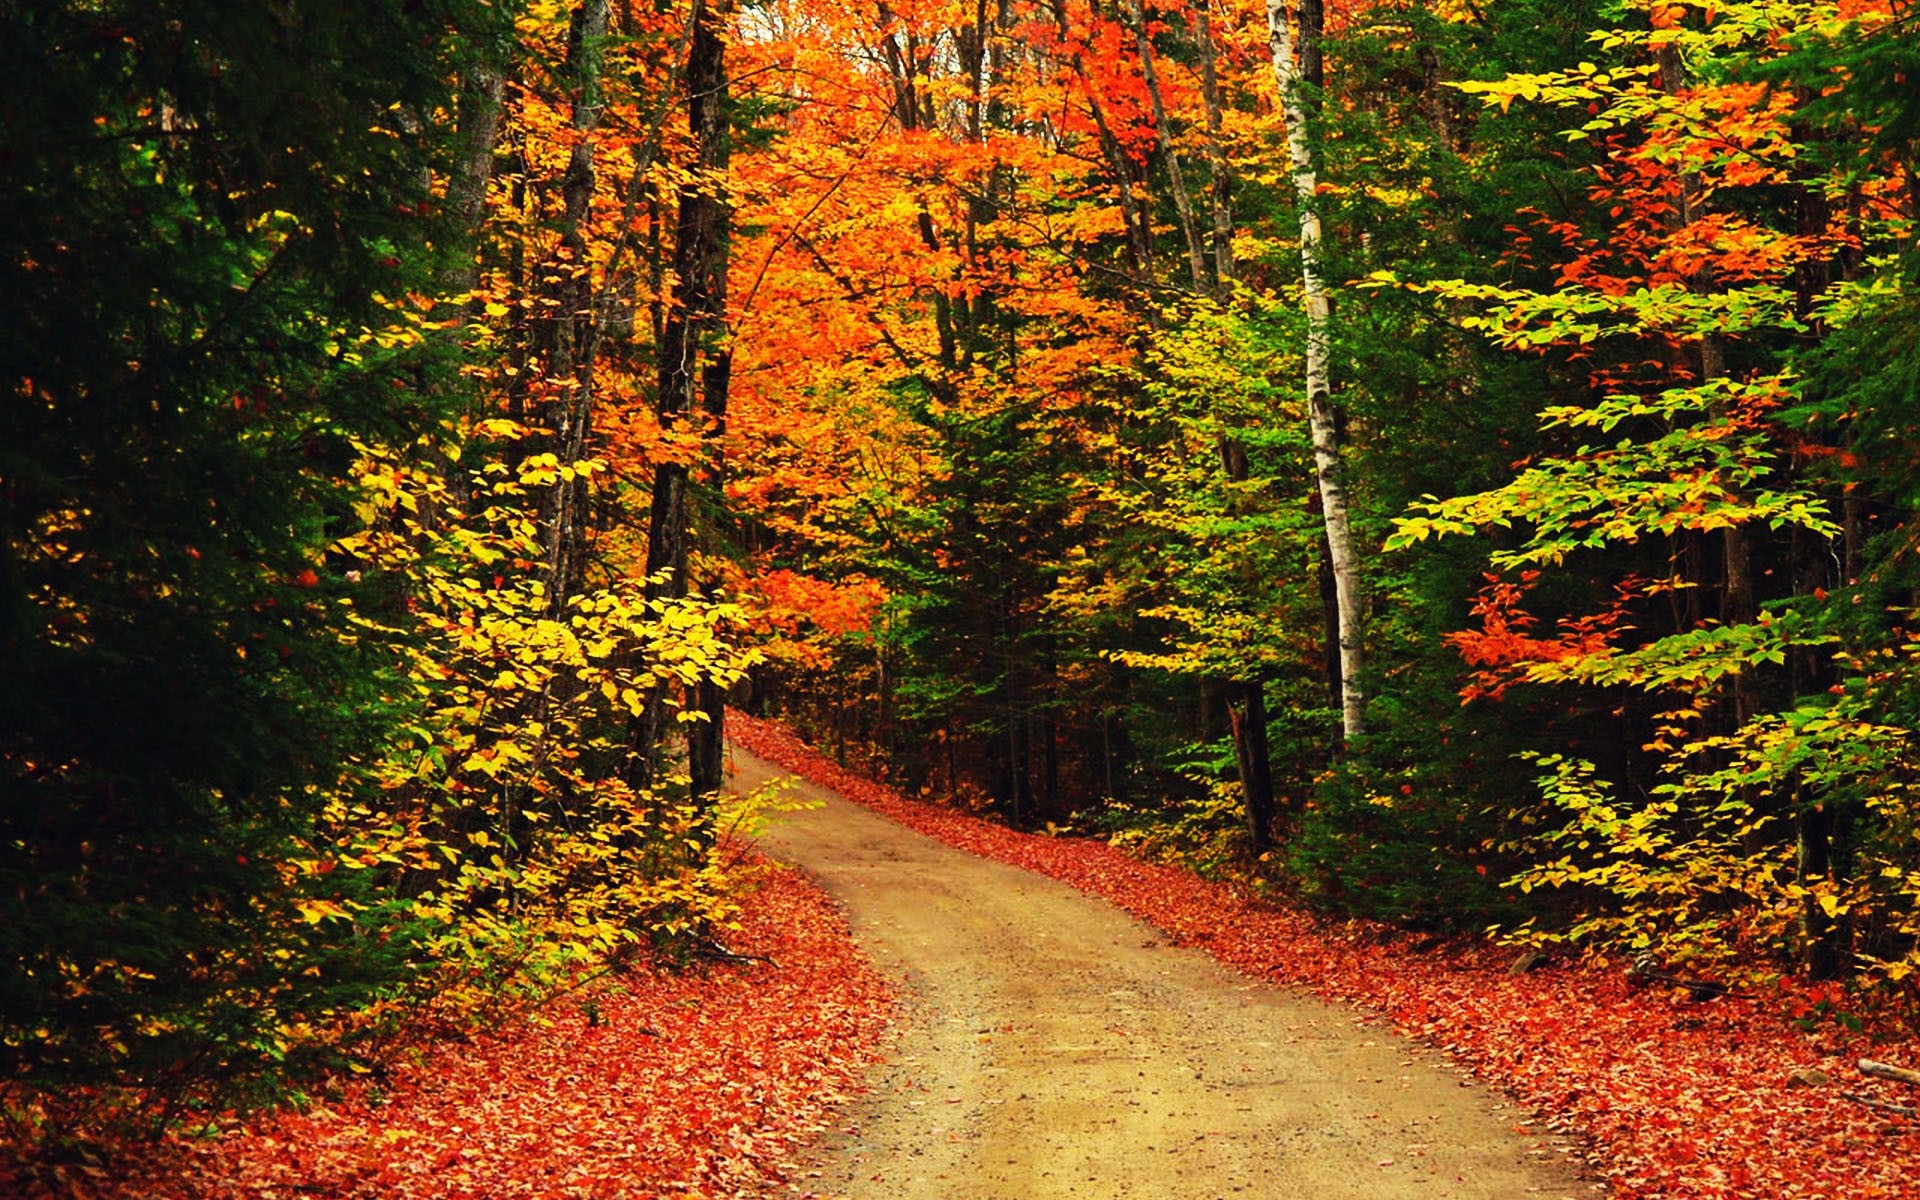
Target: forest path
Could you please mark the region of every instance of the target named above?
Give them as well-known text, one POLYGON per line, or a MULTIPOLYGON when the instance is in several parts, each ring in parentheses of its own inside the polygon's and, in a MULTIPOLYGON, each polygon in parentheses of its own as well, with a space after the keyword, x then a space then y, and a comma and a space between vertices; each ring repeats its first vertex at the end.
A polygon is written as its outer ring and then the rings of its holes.
MULTIPOLYGON (((1436 1061, 1437 1054, 1361 1022, 1352 1011, 1239 977, 1200 951, 1171 947, 1161 935, 1108 904, 1036 874, 955 850, 795 777, 798 794, 825 802, 818 810, 780 815, 762 841, 767 851, 806 870, 846 907, 856 940, 883 970, 907 981, 902 1030, 889 1062, 873 1069, 868 1093, 814 1152, 812 1194, 852 1200, 1097 1200, 1108 1197, 1177 1200, 1234 1196, 1350 1200, 1592 1196, 1594 1187, 1540 1137, 1517 1131, 1520 1115, 1436 1061)), ((787 773, 736 748, 733 755, 735 785, 746 790, 787 773)))

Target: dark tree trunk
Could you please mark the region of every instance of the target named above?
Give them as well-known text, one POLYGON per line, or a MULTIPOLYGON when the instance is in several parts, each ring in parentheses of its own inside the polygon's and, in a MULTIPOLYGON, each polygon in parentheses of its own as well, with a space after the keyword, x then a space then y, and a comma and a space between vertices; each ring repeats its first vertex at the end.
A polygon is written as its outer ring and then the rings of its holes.
MULTIPOLYGON (((681 429, 701 420, 704 436, 715 440, 724 422, 732 358, 724 345, 730 210, 725 191, 725 174, 730 156, 728 87, 725 62, 724 13, 707 0, 693 0, 686 72, 688 130, 694 155, 688 180, 680 189, 673 258, 676 291, 660 326, 657 411, 663 429, 681 429)), ((656 468, 651 506, 645 592, 649 599, 685 597, 690 591, 689 552, 693 532, 695 474, 687 463, 662 463, 656 468)), ((724 738, 724 697, 716 686, 702 685, 691 689, 685 703, 708 718, 689 725, 689 769, 695 798, 716 795, 722 783, 720 748, 724 738)), ((667 699, 663 689, 655 687, 629 731, 636 783, 651 782, 652 764, 665 736, 667 699)), ((710 441, 709 484, 717 489, 721 464, 716 441, 710 441)))
MULTIPOLYGON (((1095 125, 1103 155, 1114 178, 1128 249, 1128 257, 1136 282, 1144 286, 1151 282, 1153 253, 1149 215, 1143 211, 1134 190, 1136 172, 1132 161, 1113 130, 1097 87, 1085 64, 1084 55, 1076 52, 1071 60, 1075 71, 1086 87, 1090 114, 1095 125)), ((1064 0, 1054 0, 1053 13, 1057 27, 1064 39, 1070 33, 1069 17, 1064 0)))
MULTIPOLYGON (((1802 954, 1804 968, 1809 978, 1816 980, 1832 980, 1843 977, 1850 967, 1851 949, 1850 932, 1845 915, 1829 916, 1817 897, 1809 895, 1802 905, 1802 954)), ((1804 885, 1811 886, 1842 873, 1836 869, 1834 846, 1838 822, 1834 809, 1825 803, 1802 808, 1797 817, 1798 881, 1804 885)))
POLYGON ((1196 294, 1203 294, 1209 290, 1208 258, 1185 179, 1185 174, 1164 102, 1142 0, 1128 0, 1144 82, 1147 88, 1157 138, 1166 166, 1169 184, 1187 253, 1190 283, 1196 294))
MULTIPOLYGON (((462 233, 473 235, 476 241, 485 215, 488 190, 493 177, 494 156, 503 106, 505 81, 500 71, 483 67, 464 81, 458 104, 459 146, 452 176, 447 183, 447 206, 462 233)), ((478 256, 452 271, 447 281, 449 292, 460 294, 472 290, 478 278, 478 256)))
POLYGON ((1267 734, 1267 716, 1264 698, 1264 685, 1255 681, 1234 684, 1229 699, 1230 718, 1233 724, 1237 762, 1243 790, 1245 815, 1251 851, 1257 855, 1271 848, 1272 826, 1276 815, 1267 734))
MULTIPOLYGON (((1264 681, 1258 678, 1219 682, 1225 698, 1233 740, 1247 826, 1256 855, 1268 848, 1269 833, 1276 808, 1271 776, 1267 714, 1264 702, 1264 681)), ((1237 438, 1228 437, 1221 440, 1219 451, 1223 473, 1231 483, 1244 483, 1250 474, 1246 444, 1237 438)))
MULTIPOLYGON (((1298 6, 1300 71, 1302 80, 1317 93, 1324 89, 1324 57, 1322 45, 1325 30, 1324 13, 1324 0, 1301 0, 1298 6)), ((1313 97, 1317 109, 1318 96, 1313 97)))
POLYGON ((1210 179, 1211 246, 1215 278, 1223 292, 1227 282, 1235 276, 1232 246, 1231 175, 1224 143, 1224 104, 1217 72, 1217 51, 1206 4, 1194 5, 1192 20, 1201 73, 1202 96, 1205 105, 1210 179))
MULTIPOLYGON (((545 337, 546 372, 553 396, 543 412, 552 451, 563 465, 584 459, 591 426, 595 358, 599 349, 587 242, 596 174, 592 134, 602 116, 601 66, 609 19, 607 0, 585 0, 574 12, 570 32, 568 67, 575 98, 570 122, 575 136, 561 188, 563 204, 559 258, 550 273, 555 279, 545 337)), ((567 472, 543 499, 541 517, 545 528, 549 614, 557 616, 584 584, 587 498, 587 477, 567 472)))

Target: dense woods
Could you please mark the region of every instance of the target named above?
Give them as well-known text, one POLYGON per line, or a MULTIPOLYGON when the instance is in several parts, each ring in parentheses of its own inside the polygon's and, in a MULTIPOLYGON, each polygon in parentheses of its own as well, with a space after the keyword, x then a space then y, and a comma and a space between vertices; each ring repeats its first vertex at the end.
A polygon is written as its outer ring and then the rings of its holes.
POLYGON ((623 2, 0 3, 5 103, 0 451, 0 763, 0 1110, 14 1138, 49 1140, 108 1121, 161 1125, 280 1089, 317 1065, 366 1069, 406 1030, 473 1028, 605 967, 697 952, 732 916, 727 832, 752 812, 721 794, 725 706, 781 716, 903 784, 1024 826, 1104 836, 1326 911, 1609 955, 1753 990, 1783 976, 1846 982, 1840 1009, 1913 1012, 1920 951, 1919 301, 1920 31, 1908 2, 1340 4, 936 0, 623 2))
POLYGON ((871 746, 899 779, 993 808, 1012 821, 1116 833, 1341 911, 1634 955, 1722 976, 1850 978, 1905 998, 1915 950, 1909 690, 1911 566, 1904 406, 1914 399, 1912 15, 1899 5, 1631 5, 1621 14, 1515 3, 1475 6, 900 9, 749 31, 793 104, 781 140, 734 166, 753 300, 737 314, 734 502, 746 590, 777 635, 751 694, 838 747, 871 746), (877 605, 863 624, 807 620, 819 603, 796 580, 877 605))

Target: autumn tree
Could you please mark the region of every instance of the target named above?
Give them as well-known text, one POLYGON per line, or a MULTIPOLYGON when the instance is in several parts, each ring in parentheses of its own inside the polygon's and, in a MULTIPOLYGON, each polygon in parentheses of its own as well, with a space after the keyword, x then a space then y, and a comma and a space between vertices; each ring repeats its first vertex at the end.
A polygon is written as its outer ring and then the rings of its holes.
POLYGON ((1330 570, 1334 581, 1343 734, 1350 743, 1365 732, 1364 633, 1360 578, 1348 510, 1347 484, 1329 375, 1330 309, 1323 260, 1318 174, 1308 88, 1322 86, 1307 64, 1319 57, 1318 32, 1290 12, 1283 0, 1270 0, 1267 7, 1273 69, 1287 126, 1287 147, 1299 227, 1302 290, 1307 316, 1304 382, 1330 570))
POLYGON ((9 945, 20 968, 4 985, 7 1113, 37 1138, 129 1108, 163 1120, 183 1102, 210 1103, 373 1047, 408 1019, 455 1029, 537 1000, 581 972, 703 937, 730 912, 711 798, 665 777, 634 786, 628 725, 659 690, 717 693, 739 680, 755 656, 730 637, 739 612, 695 594, 649 594, 631 526, 653 384, 668 265, 635 249, 659 247, 684 23, 588 0, 570 11, 434 5, 279 8, 243 19, 189 5, 8 11, 8 54, 34 93, 17 111, 22 192, 8 192, 10 370, 4 495, 11 612, 6 727, 9 945))
MULTIPOLYGON (((890 711, 915 714, 993 765, 985 779, 1009 810, 1049 802, 1061 682, 1044 626, 1051 548, 1059 543, 1059 507, 1041 493, 1056 490, 1063 443, 1050 441, 1058 414, 1074 403, 1074 375, 1111 343, 1118 314, 1076 295, 1071 248, 1099 236, 1042 211, 1022 183, 1057 167, 1080 178, 1082 165, 1013 130, 1041 122, 1046 104, 1015 90, 1016 73, 1047 64, 1012 36, 1023 13, 935 8, 858 14, 808 27, 791 52, 807 69, 791 85, 810 101, 788 114, 787 151, 746 168, 785 177, 742 222, 768 221, 764 247, 744 251, 756 266, 741 320, 763 340, 736 375, 751 392, 764 395, 791 378, 794 404, 809 409, 838 401, 879 414, 882 426, 917 427, 915 473, 925 492, 881 498, 863 522, 862 570, 906 594, 889 626, 896 640, 879 651, 890 711), (829 375, 815 358, 822 346, 838 347, 843 370, 829 375), (797 336, 818 338, 781 363, 766 359, 797 336), (804 296, 804 307, 774 313, 770 303, 779 295, 804 296)), ((802 567, 810 548, 789 544, 771 566, 802 567)))
POLYGON ((1590 190, 1617 223, 1603 242, 1564 226, 1550 230, 1570 252, 1552 293, 1444 284, 1441 292, 1491 305, 1473 321, 1507 346, 1565 352, 1569 369, 1586 371, 1591 397, 1545 411, 1546 424, 1576 434, 1566 450, 1540 458, 1504 489, 1427 505, 1395 535, 1400 544, 1435 533, 1516 522, 1524 534, 1492 560, 1518 577, 1494 578, 1476 606, 1482 626, 1453 640, 1481 672, 1468 694, 1495 696, 1518 684, 1578 684, 1609 689, 1644 721, 1607 772, 1568 753, 1541 751, 1542 785, 1568 823, 1539 848, 1546 861, 1520 873, 1522 886, 1580 884, 1613 892, 1620 906, 1586 914, 1573 934, 1675 956, 1731 959, 1743 945, 1796 946, 1816 977, 1847 970, 1843 916, 1879 921, 1902 906, 1854 877, 1849 860, 1881 854, 1880 831, 1906 828, 1901 739, 1845 698, 1871 670, 1823 613, 1860 578, 1832 570, 1854 559, 1844 499, 1798 465, 1847 451, 1820 441, 1820 418, 1799 401, 1832 385, 1802 374, 1807 349, 1858 314, 1857 247, 1901 243, 1903 216, 1885 180, 1886 162, 1808 152, 1799 92, 1762 82, 1805 29, 1881 30, 1886 13, 1851 24, 1835 10, 1693 9, 1654 5, 1646 27, 1595 36, 1625 61, 1472 86, 1503 106, 1528 96, 1591 109, 1572 137, 1604 140, 1611 152, 1590 190), (1560 615, 1548 634, 1524 595, 1578 557, 1597 553, 1625 568, 1603 607, 1560 615), (1851 213, 1806 200, 1853 194, 1851 213), (1615 800, 1618 785, 1644 787, 1645 802, 1615 800))

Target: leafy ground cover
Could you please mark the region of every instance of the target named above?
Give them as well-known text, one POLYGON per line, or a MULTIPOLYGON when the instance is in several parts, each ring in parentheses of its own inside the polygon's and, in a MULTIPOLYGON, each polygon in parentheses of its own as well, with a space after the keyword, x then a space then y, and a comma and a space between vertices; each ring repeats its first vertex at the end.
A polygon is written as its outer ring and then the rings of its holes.
POLYGON ((552 1007, 538 1024, 515 1022, 489 1036, 422 1049, 376 1075, 359 1078, 302 1111, 263 1115, 206 1140, 175 1137, 143 1151, 26 1170, 0 1163, 0 1195, 200 1200, 247 1198, 465 1200, 469 1198, 738 1197, 784 1181, 792 1149, 814 1136, 870 1057, 891 1013, 892 990, 854 949, 842 920, 824 895, 793 871, 767 868, 728 944, 731 951, 765 961, 717 963, 689 970, 644 969, 588 987, 552 1007))
POLYGON ((1521 975, 1509 974, 1513 952, 1471 943, 1431 946, 1362 922, 1325 923, 1303 913, 1246 898, 1184 870, 1137 860, 1099 841, 1021 833, 971 816, 913 800, 834 763, 776 724, 734 716, 729 732, 746 749, 950 845, 1043 873, 1117 904, 1183 944, 1198 946, 1253 977, 1302 987, 1377 1014, 1395 1028, 1449 1052, 1462 1064, 1531 1105, 1551 1128, 1575 1138, 1622 1200, 1737 1200, 1830 1197, 1913 1197, 1920 1174, 1920 1122, 1857 1102, 1912 1103, 1891 1085, 1859 1078, 1853 1064, 1861 1056, 1912 1062, 1920 1048, 1890 1030, 1854 1032, 1830 1021, 1805 1019, 1843 1001, 1841 994, 1802 990, 1697 1003, 1680 990, 1630 986, 1621 970, 1601 964, 1556 964, 1521 975))

